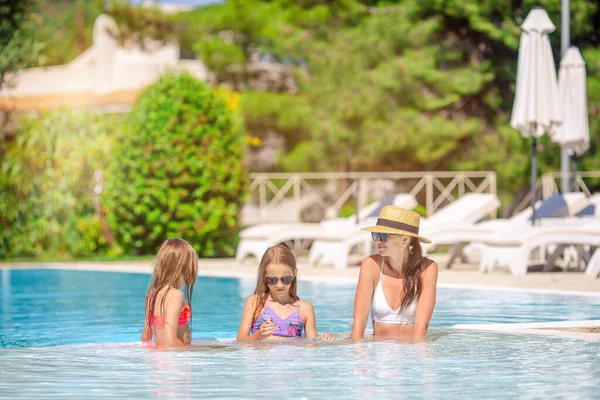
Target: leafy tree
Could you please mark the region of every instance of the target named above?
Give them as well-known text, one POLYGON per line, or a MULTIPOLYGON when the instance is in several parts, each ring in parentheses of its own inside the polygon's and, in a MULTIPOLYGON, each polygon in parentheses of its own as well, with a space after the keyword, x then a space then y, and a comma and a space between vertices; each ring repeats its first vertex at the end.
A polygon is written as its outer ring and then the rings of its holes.
POLYGON ((249 75, 248 68, 253 52, 262 48, 268 48, 269 44, 280 34, 275 23, 283 11, 276 3, 253 0, 231 0, 222 5, 208 7, 185 14, 178 19, 191 27, 191 34, 197 38, 194 48, 198 55, 209 68, 217 74, 220 80, 227 80, 236 90, 248 86, 249 75))
MULTIPOLYGON (((289 100, 290 95, 243 92, 241 108, 250 131, 255 137, 274 130, 286 137, 289 151, 281 156, 280 167, 289 170, 389 170, 492 169, 498 172, 500 189, 506 202, 513 194, 523 191, 529 184, 530 144, 508 125, 513 102, 520 25, 533 6, 542 5, 559 28, 551 37, 557 64, 560 44, 560 2, 527 0, 515 1, 400 0, 383 2, 346 0, 326 1, 252 0, 247 9, 264 15, 263 22, 245 27, 244 19, 236 20, 232 16, 244 9, 235 1, 195 11, 195 18, 210 27, 210 38, 226 38, 224 43, 212 42, 208 59, 220 61, 212 67, 223 71, 249 59, 240 43, 251 43, 252 47, 278 61, 300 65, 295 74, 301 90, 294 101, 289 100), (288 124, 282 128, 278 116, 284 116, 288 124), (231 37, 245 39, 226 41, 231 37)), ((596 4, 582 0, 571 0, 571 42, 580 47, 588 63, 591 130, 596 133, 600 114, 594 104, 598 75, 596 68, 600 10, 596 4)), ((544 138, 540 143, 540 173, 558 169, 559 149, 544 138)), ((587 166, 597 165, 596 139, 592 139, 592 155, 583 162, 587 166)), ((211 39, 202 36, 198 48, 211 39)))
POLYGON ((60 256, 86 256, 108 252, 114 241, 106 220, 98 189, 102 184, 101 173, 106 167, 112 142, 109 134, 114 128, 114 117, 84 111, 74 112, 57 110, 21 120, 13 141, 0 143, 0 257, 6 258, 32 256, 37 257, 60 256))
POLYGON ((119 243, 126 253, 145 254, 154 253, 162 241, 170 237, 180 237, 192 242, 201 256, 210 257, 233 254, 238 226, 238 215, 244 198, 247 183, 243 166, 244 148, 243 137, 239 122, 229 102, 217 91, 187 74, 178 75, 167 74, 143 92, 118 134, 113 156, 116 161, 107 173, 106 199, 111 221, 119 243))
POLYGON ((43 51, 44 65, 63 65, 69 63, 92 45, 93 24, 98 16, 104 13, 114 18, 119 28, 119 33, 116 39, 121 43, 132 41, 145 47, 147 38, 163 42, 174 39, 176 32, 175 28, 169 17, 163 14, 159 9, 136 6, 124 0, 28 0, 35 5, 39 13, 38 18, 40 22, 32 34, 36 41, 46 44, 43 51))
POLYGON ((174 25, 168 17, 157 8, 152 7, 148 8, 138 7, 132 6, 129 2, 121 0, 112 0, 103 8, 103 12, 114 18, 119 28, 119 36, 117 39, 123 44, 127 42, 134 42, 140 44, 142 48, 145 48, 148 38, 163 43, 174 39, 176 34, 174 30, 174 25))
POLYGON ((33 38, 33 32, 39 19, 33 12, 34 2, 31 0, 5 0, 0 5, 0 88, 7 83, 7 74, 33 65, 37 65, 41 60, 40 56, 42 48, 42 44, 33 38))

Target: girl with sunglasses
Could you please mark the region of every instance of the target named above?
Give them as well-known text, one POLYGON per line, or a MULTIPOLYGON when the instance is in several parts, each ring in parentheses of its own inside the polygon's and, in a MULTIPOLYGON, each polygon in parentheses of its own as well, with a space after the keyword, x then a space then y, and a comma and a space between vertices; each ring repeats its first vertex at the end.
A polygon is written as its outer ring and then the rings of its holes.
POLYGON ((321 335, 317 333, 314 309, 310 302, 301 299, 297 296, 296 261, 290 249, 284 245, 277 245, 269 248, 262 257, 259 267, 257 284, 254 294, 247 298, 237 336, 237 340, 243 341, 250 340, 282 340, 301 337, 304 329, 306 338, 311 339, 317 338, 329 340, 333 337, 327 333, 321 335))
POLYGON ((419 227, 420 217, 418 213, 393 206, 384 206, 381 211, 376 226, 362 229, 371 232, 373 241, 376 242, 379 254, 366 257, 361 264, 358 284, 356 290, 354 308, 354 320, 351 333, 351 339, 363 339, 370 310, 372 316, 374 336, 412 337, 420 341, 426 333, 435 306, 438 268, 435 262, 422 256, 420 242, 430 243, 429 239, 419 236, 419 227))

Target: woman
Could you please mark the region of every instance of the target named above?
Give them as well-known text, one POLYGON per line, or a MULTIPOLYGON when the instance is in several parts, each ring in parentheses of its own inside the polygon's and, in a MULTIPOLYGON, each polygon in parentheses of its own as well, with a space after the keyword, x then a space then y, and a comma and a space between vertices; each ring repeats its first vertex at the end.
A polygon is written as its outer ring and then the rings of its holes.
POLYGON ((425 336, 435 306, 438 267, 435 262, 422 256, 421 248, 419 242, 430 243, 430 241, 418 235, 420 217, 418 213, 394 206, 384 206, 381 211, 376 225, 363 229, 371 232, 373 239, 377 244, 379 254, 366 257, 361 264, 359 279, 355 295, 354 318, 351 334, 351 339, 363 339, 370 309, 373 319, 374 336, 411 336, 418 341, 425 336))

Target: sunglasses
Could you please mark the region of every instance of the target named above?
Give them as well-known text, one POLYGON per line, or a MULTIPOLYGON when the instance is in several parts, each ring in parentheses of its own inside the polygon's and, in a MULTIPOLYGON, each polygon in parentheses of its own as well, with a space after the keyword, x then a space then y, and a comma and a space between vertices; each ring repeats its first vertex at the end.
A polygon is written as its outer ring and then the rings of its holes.
POLYGON ((267 276, 266 278, 265 276, 265 283, 268 285, 276 285, 279 280, 281 280, 282 284, 286 285, 290 285, 294 282, 295 276, 285 276, 280 278, 276 277, 271 277, 267 276))
POLYGON ((381 233, 371 232, 372 239, 373 241, 377 241, 378 237, 380 239, 382 243, 386 243, 388 238, 391 234, 385 233, 381 233))

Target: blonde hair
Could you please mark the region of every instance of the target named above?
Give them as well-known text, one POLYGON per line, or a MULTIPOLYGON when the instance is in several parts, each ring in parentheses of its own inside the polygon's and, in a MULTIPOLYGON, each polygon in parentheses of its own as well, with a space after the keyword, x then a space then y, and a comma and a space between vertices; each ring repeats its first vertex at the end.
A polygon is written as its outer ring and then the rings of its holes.
MULTIPOLYGON (((190 310, 192 306, 191 302, 193 291, 197 276, 198 266, 198 259, 197 254, 193 247, 186 241, 182 239, 168 239, 160 247, 156 257, 152 279, 146 298, 146 318, 148 326, 151 326, 152 318, 154 314, 157 296, 160 290, 165 287, 170 287, 179 288, 181 278, 183 277, 184 283, 184 294, 185 302, 189 304, 190 310)), ((166 294, 161 299, 160 309, 162 312, 166 294)))
MULTIPOLYGON (((271 264, 282 264, 288 266, 295 272, 296 270, 296 260, 290 249, 285 244, 280 244, 269 248, 268 248, 261 259, 258 272, 257 283, 254 293, 256 296, 256 305, 254 315, 255 320, 262 309, 264 308, 269 288, 265 281, 267 266, 271 264)), ((289 294, 295 301, 299 300, 297 293, 297 279, 294 279, 289 289, 289 294)))

